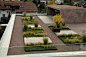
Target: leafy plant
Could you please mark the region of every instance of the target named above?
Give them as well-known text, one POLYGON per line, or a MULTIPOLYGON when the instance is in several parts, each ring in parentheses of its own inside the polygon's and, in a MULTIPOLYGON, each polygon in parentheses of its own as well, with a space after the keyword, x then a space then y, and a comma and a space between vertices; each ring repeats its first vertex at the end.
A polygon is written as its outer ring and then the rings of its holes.
POLYGON ((65 22, 64 23, 63 21, 62 26, 65 26, 65 22))
POLYGON ((83 34, 82 38, 83 42, 86 42, 86 34, 83 34))
POLYGON ((59 24, 64 22, 64 20, 61 16, 60 14, 55 14, 57 15, 53 16, 53 20, 57 26, 57 27, 59 26, 61 25, 59 24))
POLYGON ((28 27, 25 23, 24 25, 24 30, 27 30, 28 28, 28 27))
POLYGON ((46 45, 48 44, 48 38, 43 38, 43 42, 45 46, 46 45))
POLYGON ((36 26, 34 27, 38 27, 38 23, 33 24, 36 26))
POLYGON ((34 19, 33 18, 33 15, 30 15, 30 20, 34 19))
POLYGON ((26 12, 23 12, 23 15, 21 16, 25 17, 26 16, 26 12))

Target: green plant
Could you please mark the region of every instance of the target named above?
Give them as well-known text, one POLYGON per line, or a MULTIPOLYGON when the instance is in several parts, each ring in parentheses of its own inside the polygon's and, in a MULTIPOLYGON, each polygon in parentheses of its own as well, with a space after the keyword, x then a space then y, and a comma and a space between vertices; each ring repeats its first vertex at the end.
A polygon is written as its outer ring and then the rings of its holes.
POLYGON ((59 24, 58 23, 57 28, 61 28, 61 25, 59 24))
POLYGON ((45 46, 46 45, 48 44, 48 38, 43 38, 43 42, 45 46))
POLYGON ((63 21, 62 26, 65 26, 65 22, 64 23, 63 21))
POLYGON ((27 16, 26 15, 26 12, 23 12, 22 18, 23 17, 27 16))
POLYGON ((86 34, 83 34, 82 38, 83 42, 86 42, 86 34))
POLYGON ((25 23, 24 25, 24 30, 27 30, 28 28, 28 27, 25 23))
POLYGON ((26 43, 25 46, 29 46, 29 43, 26 43))
POLYGON ((33 15, 30 15, 30 20, 34 19, 33 18, 33 15))
POLYGON ((43 45, 43 43, 39 42, 38 42, 34 45, 43 45))
POLYGON ((36 26, 34 27, 38 27, 38 23, 33 24, 36 26))

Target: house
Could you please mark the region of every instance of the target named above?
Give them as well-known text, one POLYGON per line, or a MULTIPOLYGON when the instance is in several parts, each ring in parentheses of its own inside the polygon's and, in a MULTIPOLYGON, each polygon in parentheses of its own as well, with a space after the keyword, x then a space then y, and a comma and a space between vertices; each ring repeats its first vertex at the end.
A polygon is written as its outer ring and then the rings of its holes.
POLYGON ((14 14, 12 13, 16 13, 29 12, 37 12, 38 10, 36 6, 33 2, 29 1, 23 2, 25 1, 0 1, 0 21, 3 20, 7 19, 9 15, 14 14))

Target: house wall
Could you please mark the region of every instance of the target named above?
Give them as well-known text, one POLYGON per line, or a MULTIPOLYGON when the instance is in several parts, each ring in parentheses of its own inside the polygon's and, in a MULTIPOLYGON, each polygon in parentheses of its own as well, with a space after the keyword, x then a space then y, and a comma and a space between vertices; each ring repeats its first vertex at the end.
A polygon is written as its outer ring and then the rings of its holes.
POLYGON ((6 18, 7 16, 8 18, 9 11, 11 15, 13 13, 15 13, 11 10, 3 10, 5 11, 1 10, 0 11, 0 22, 1 20, 1 16, 2 18, 4 13, 6 18), (8 13, 7 14, 7 12, 8 12, 8 13))

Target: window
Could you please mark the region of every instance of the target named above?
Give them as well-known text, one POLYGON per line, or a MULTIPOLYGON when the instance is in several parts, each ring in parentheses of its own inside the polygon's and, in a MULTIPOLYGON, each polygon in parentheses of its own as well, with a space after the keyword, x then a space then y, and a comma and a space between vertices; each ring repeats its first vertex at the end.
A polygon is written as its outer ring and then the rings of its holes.
POLYGON ((10 6, 6 6, 6 8, 10 8, 10 6))
POLYGON ((13 0, 9 0, 11 1, 13 0))
POLYGON ((2 0, 4 1, 6 0, 2 0))

